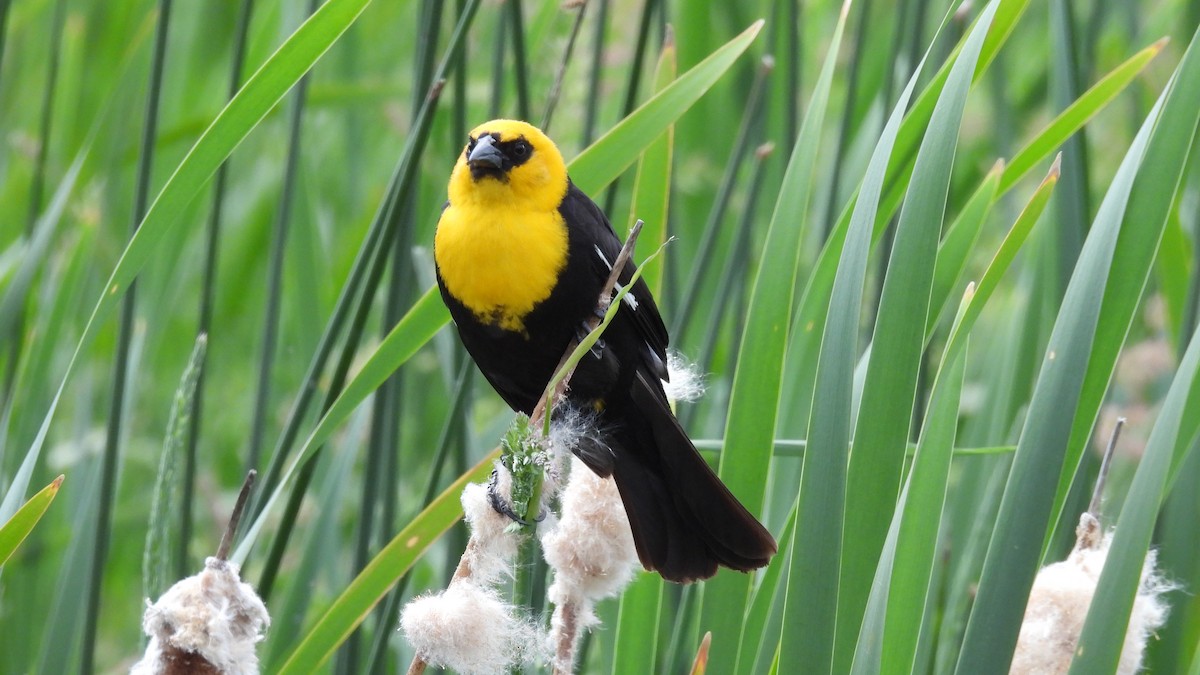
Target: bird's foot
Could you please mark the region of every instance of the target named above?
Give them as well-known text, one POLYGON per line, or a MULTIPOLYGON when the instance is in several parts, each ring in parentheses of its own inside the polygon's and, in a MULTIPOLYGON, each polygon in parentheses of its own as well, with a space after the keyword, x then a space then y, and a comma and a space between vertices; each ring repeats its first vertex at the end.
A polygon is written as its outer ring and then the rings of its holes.
POLYGON ((544 508, 536 518, 530 521, 515 512, 511 505, 509 498, 501 494, 498 488, 498 472, 493 470, 487 489, 488 500, 493 510, 523 526, 527 526, 542 522, 546 517, 546 512, 544 508))
MULTIPOLYGON (((605 342, 602 338, 598 338, 589 350, 589 354, 596 359, 600 359, 606 346, 605 342)), ((591 325, 590 321, 586 320, 578 326, 576 338, 578 342, 582 342, 593 329, 591 325)), ((602 321, 605 317, 605 313, 597 307, 593 311, 593 315, 602 321)))

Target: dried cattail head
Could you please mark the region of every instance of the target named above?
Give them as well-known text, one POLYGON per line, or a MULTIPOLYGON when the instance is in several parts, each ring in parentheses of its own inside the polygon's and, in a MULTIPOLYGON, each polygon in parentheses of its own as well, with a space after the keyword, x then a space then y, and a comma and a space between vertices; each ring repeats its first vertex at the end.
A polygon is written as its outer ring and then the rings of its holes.
POLYGON ((582 630, 599 623, 593 612, 594 601, 619 593, 632 579, 638 560, 625 510, 614 482, 596 475, 577 459, 573 463, 569 481, 562 495, 562 516, 557 526, 541 536, 545 558, 554 571, 554 580, 548 591, 548 597, 555 606, 551 627, 556 672, 570 672, 573 666, 575 647, 582 630))
MULTIPOLYGON (((1101 536, 1099 523, 1091 513, 1084 513, 1077 529, 1077 545, 1067 559, 1042 568, 1036 577, 1027 606, 1010 672, 1015 675, 1049 675, 1068 672, 1083 626, 1112 542, 1112 534, 1101 536)), ((1147 638, 1165 622, 1168 610, 1162 595, 1173 587, 1158 576, 1155 569, 1156 554, 1150 550, 1144 563, 1140 587, 1134 602, 1117 671, 1118 675, 1131 675, 1140 671, 1147 638)))
POLYGON ((415 598, 404 609, 401 620, 401 630, 421 659, 430 664, 451 669, 466 675, 487 675, 506 672, 516 664, 537 658, 541 640, 536 626, 518 618, 514 608, 503 602, 493 590, 482 587, 467 578, 454 581, 444 592, 415 598))
POLYGON ((256 645, 263 637, 262 632, 271 622, 265 606, 249 584, 240 581, 236 564, 210 556, 200 574, 178 581, 154 604, 149 604, 143 618, 143 628, 150 640, 142 660, 133 666, 131 673, 138 675, 178 673, 224 673, 230 675, 255 675, 259 672, 256 645))

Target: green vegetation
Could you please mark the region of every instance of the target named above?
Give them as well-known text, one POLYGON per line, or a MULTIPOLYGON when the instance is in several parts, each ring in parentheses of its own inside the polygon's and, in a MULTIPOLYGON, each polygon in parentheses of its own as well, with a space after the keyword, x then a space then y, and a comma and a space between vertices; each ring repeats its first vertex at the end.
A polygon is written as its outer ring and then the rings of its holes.
MULTIPOLYGON (((944 2, 590 0, 582 6, 527 0, 251 0, 88 2, 77 0, 0 0, 0 460, 0 673, 123 672, 140 656, 144 598, 197 571, 216 549, 247 469, 260 475, 232 557, 265 600, 273 622, 258 652, 265 672, 398 672, 414 655, 395 627, 406 599, 445 587, 467 539, 458 498, 465 482, 485 480, 512 415, 467 361, 433 285, 432 238, 450 170, 471 126, 501 115, 549 125, 576 183, 605 208, 619 233, 645 219, 638 260, 675 238, 646 269, 678 351, 706 373, 707 395, 677 412, 730 487, 775 533, 781 550, 766 570, 678 588, 648 574, 596 609, 605 626, 585 638, 580 673, 685 672, 710 630, 709 673, 874 672, 1005 673, 1037 568, 1067 556, 1116 417, 1129 418, 1104 493, 1101 521, 1115 539, 1072 672, 1112 672, 1148 549, 1169 581, 1170 616, 1146 648, 1150 673, 1200 672, 1200 451, 1200 341, 1193 338, 1200 308, 1200 5, 1189 0, 944 2)), ((544 565, 530 571, 535 606, 544 603, 544 565)))

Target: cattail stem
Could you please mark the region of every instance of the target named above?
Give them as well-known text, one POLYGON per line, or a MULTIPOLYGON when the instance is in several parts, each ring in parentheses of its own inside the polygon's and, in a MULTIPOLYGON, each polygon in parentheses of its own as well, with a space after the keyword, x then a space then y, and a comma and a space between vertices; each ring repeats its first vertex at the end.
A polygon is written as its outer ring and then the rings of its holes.
POLYGON ((1100 510, 1101 497, 1104 489, 1112 458, 1121 432, 1126 422, 1126 417, 1119 417, 1117 420, 1105 451, 1089 505, 1088 512, 1098 517, 1100 510))
POLYGON ((215 558, 224 561, 228 559, 228 555, 240 521, 257 475, 257 471, 252 469, 247 474, 231 515, 230 520, 221 540, 215 558))
POLYGON ((556 608, 559 614, 561 630, 555 641, 556 650, 553 671, 553 675, 570 675, 571 669, 575 656, 576 639, 578 630, 578 608, 574 602, 567 602, 556 608))

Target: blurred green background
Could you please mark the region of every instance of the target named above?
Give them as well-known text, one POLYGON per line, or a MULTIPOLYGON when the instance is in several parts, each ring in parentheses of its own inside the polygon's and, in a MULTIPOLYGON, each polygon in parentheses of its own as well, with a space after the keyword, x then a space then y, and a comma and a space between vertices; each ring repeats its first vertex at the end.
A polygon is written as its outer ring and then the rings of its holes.
MULTIPOLYGON (((915 285, 920 304, 898 314, 917 342, 875 333, 873 351, 910 357, 866 366, 897 222, 892 217, 941 85, 934 73, 954 59, 986 5, 932 0, 705 3, 688 0, 589 0, 586 5, 528 0, 329 2, 309 33, 296 31, 320 3, 298 0, 148 1, 0 0, 0 494, 13 509, 60 473, 67 477, 56 500, 0 573, 0 673, 122 672, 138 657, 144 601, 200 567, 215 550, 247 468, 271 491, 285 467, 349 377, 392 372, 369 358, 434 281, 430 247, 449 172, 471 126, 498 116, 545 122, 568 160, 604 137, 630 156, 615 166, 598 152, 576 173, 622 234, 636 216, 676 237, 653 274, 674 348, 706 374, 707 396, 679 409, 684 425, 783 544, 773 571, 682 590, 643 576, 635 587, 642 605, 601 604, 604 626, 587 636, 581 672, 683 672, 705 630, 715 630, 712 672, 792 672, 787 643, 817 644, 816 671, 872 670, 849 589, 865 600, 907 467, 904 441, 918 442, 938 373, 965 282, 979 279, 1061 149, 1061 174, 1048 205, 974 326, 959 397, 941 422, 956 452, 922 518, 933 523, 937 554, 915 568, 928 576, 904 663, 882 664, 894 672, 953 672, 1003 492, 1019 488, 1020 444, 1035 445, 1029 405, 1052 376, 1041 369, 1055 323, 1082 322, 1082 366, 1039 413, 1060 428, 1043 469, 1051 482, 1022 537, 1035 551, 1005 565, 1031 576, 1037 560, 1061 560, 1092 487, 1102 449, 1118 414, 1129 418, 1106 490, 1103 521, 1111 527, 1136 493, 1159 519, 1132 531, 1152 536, 1166 575, 1179 583, 1169 623, 1150 643, 1151 672, 1197 672, 1200 482, 1192 369, 1175 371, 1194 330, 1200 293, 1200 171, 1186 91, 1156 126, 1120 236, 1103 235, 1121 262, 1125 316, 1111 311, 1103 280, 1063 302, 1086 237, 1101 229, 1101 199, 1123 188, 1117 169, 1162 92, 1195 85, 1197 74, 1181 65, 1200 19, 1200 4, 1187 0, 998 2, 961 116, 927 136, 959 141, 913 177, 906 207, 946 217, 926 224, 925 249, 950 232, 995 164, 1032 145, 1035 164, 1009 175, 937 262, 944 288, 915 285), (845 439, 827 466, 846 501, 830 515, 806 508, 801 444, 818 422, 821 370, 833 359, 825 321, 848 311, 839 345, 857 377, 844 370, 835 428, 894 440, 879 504, 858 501, 845 439), (837 247, 822 257, 830 232, 842 232, 888 116, 921 58, 910 119, 902 129, 879 207, 879 234, 859 270, 863 308, 827 307, 833 276, 855 271, 837 247), (762 18, 762 30, 687 101, 620 136, 617 122, 762 18), (1170 481, 1135 493, 1131 487, 1172 381, 1182 386, 1179 429, 1161 432, 1170 481), (136 294, 110 279, 136 225, 196 145, 241 141, 213 180, 222 152, 197 153, 147 223, 155 237, 126 255, 136 294), (803 625, 803 569, 833 570, 834 613, 803 625), (436 68, 452 43, 459 50, 424 128, 417 123, 436 68), (255 97, 214 126, 233 92, 270 64, 255 97), (180 386, 200 329, 208 335, 198 385, 180 386), (812 524, 833 523, 835 556, 806 569, 808 551, 829 549, 812 524), (869 522, 865 558, 853 563, 857 533, 842 523, 869 522), (625 167, 645 149, 671 172, 625 167), (1077 101, 1078 122, 1055 132, 1049 122, 1077 101), (1084 92, 1118 70, 1106 96, 1083 100, 1084 92), (727 434, 751 444, 717 456, 727 434), (831 47, 828 91, 817 81, 831 47), (340 300, 356 268, 364 281, 340 300), (845 38, 833 40, 843 10, 845 38)), ((331 437, 271 504, 243 572, 265 594, 274 622, 260 653, 265 673, 276 670, 360 569, 438 493, 494 448, 512 415, 469 365, 453 333, 433 300, 411 334, 415 353, 365 400, 334 419, 331 437)), ((320 669, 342 672, 396 672, 412 657, 395 628, 400 599, 444 586, 467 536, 461 523, 440 536, 389 597, 320 669)))

